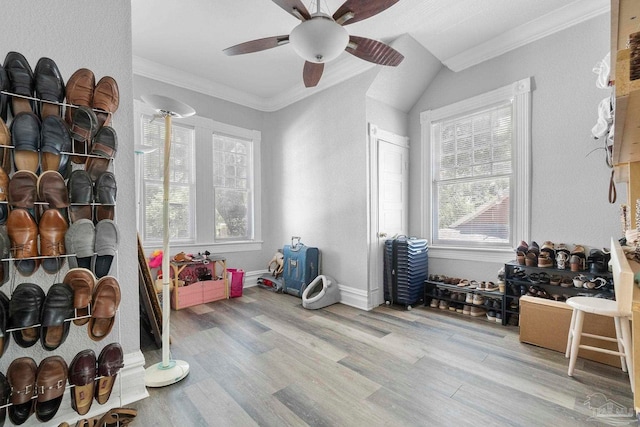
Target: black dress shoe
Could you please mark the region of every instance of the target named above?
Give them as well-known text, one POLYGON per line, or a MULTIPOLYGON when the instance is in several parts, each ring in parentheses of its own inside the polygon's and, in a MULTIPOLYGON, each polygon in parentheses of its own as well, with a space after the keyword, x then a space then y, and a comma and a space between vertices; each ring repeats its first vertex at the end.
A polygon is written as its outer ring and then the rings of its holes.
MULTIPOLYGON (((0 357, 5 353, 10 341, 10 333, 6 332, 9 327, 9 310, 10 300, 4 293, 0 291, 0 352, 0 357)), ((0 427, 2 424, 0 422, 0 427)))
POLYGON ((60 283, 54 283, 47 293, 42 310, 41 321, 41 342, 44 349, 48 351, 56 350, 66 339, 68 335, 71 322, 64 320, 74 318, 73 290, 68 284, 60 283))
POLYGON ((12 329, 17 328, 13 333, 13 337, 16 343, 23 348, 27 348, 32 346, 39 340, 40 334, 40 326, 33 326, 40 324, 40 318, 41 310, 45 297, 45 293, 38 285, 31 283, 22 283, 17 286, 12 295, 9 306, 10 316, 9 324, 12 329))
POLYGON ((42 171, 58 171, 64 177, 67 172, 69 161, 69 156, 61 153, 71 151, 71 138, 70 133, 66 124, 61 117, 54 115, 50 115, 42 120, 41 137, 41 161, 42 171))
POLYGON ((4 374, 0 373, 0 426, 4 425, 6 417, 6 406, 8 403, 11 392, 11 389, 7 379, 4 374))
POLYGON ((62 103, 65 96, 65 88, 62 76, 55 62, 51 58, 42 57, 38 62, 35 68, 35 91, 36 97, 46 101, 56 102, 52 103, 41 102, 39 106, 39 114, 42 119, 51 115, 61 116, 61 106, 54 103, 62 103))
POLYGON ((96 206, 95 211, 95 216, 94 216, 96 223, 104 219, 108 219, 112 220, 114 219, 117 190, 117 186, 115 176, 112 172, 104 172, 97 178, 94 189, 95 189, 95 202, 102 204, 96 206))
POLYGON ((71 204, 69 211, 70 221, 73 223, 80 219, 85 219, 92 220, 92 209, 91 204, 93 200, 93 185, 89 174, 83 169, 76 169, 71 173, 67 184, 69 196, 71 204))
POLYGON ((34 113, 27 112, 23 112, 14 116, 11 126, 11 140, 14 147, 14 163, 16 171, 27 170, 37 173, 39 166, 39 151, 41 143, 41 138, 40 121, 34 113))
MULTIPOLYGON (((11 243, 8 235, 6 225, 0 225, 0 259, 5 261, 0 261, 0 286, 8 281, 10 276, 10 261, 7 259, 11 257, 11 243)), ((0 212, 2 207, 3 206, 8 206, 5 204, 0 204, 0 212)))
MULTIPOLYGON (((98 120, 96 115, 91 108, 80 106, 75 110, 70 130, 73 141, 73 152, 79 154, 85 155, 90 154, 92 141, 98 130, 98 120)), ((77 156, 73 156, 72 161, 76 163, 85 163, 87 157, 77 156)))
MULTIPOLYGON (((4 67, 8 75, 10 83, 10 92, 24 96, 33 97, 34 93, 34 79, 33 72, 28 62, 24 56, 17 52, 9 52, 5 58, 4 67)), ((34 112, 34 101, 19 97, 14 96, 10 104, 12 113, 14 117, 21 112, 34 112)))
MULTIPOLYGON (((0 91, 6 92, 10 92, 10 83, 8 75, 6 71, 2 65, 0 65, 0 91)), ((0 117, 5 123, 7 119, 9 95, 0 93, 0 117)))

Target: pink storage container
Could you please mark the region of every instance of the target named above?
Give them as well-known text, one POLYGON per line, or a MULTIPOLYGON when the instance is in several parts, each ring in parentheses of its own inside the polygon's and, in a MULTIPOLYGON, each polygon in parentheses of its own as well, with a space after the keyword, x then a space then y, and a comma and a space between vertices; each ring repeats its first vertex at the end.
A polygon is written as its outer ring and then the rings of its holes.
POLYGON ((244 271, 240 269, 235 269, 227 268, 227 271, 230 276, 229 282, 230 284, 230 297, 232 298, 237 297, 241 297, 243 292, 244 271))

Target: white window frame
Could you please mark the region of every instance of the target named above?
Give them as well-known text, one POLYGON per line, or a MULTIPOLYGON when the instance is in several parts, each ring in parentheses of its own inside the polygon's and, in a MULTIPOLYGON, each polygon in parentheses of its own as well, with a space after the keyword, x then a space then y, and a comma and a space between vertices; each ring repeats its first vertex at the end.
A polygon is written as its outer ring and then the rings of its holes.
POLYGON ((421 176, 421 219, 422 235, 427 236, 433 241, 433 232, 432 227, 434 216, 432 201, 433 160, 435 156, 433 144, 432 123, 441 121, 448 118, 468 114, 505 101, 511 101, 513 106, 514 145, 512 154, 513 168, 513 178, 510 190, 510 201, 512 240, 510 249, 486 248, 470 248, 459 246, 444 245, 440 246, 431 244, 429 257, 477 261, 503 262, 513 255, 513 249, 520 240, 530 241, 531 201, 531 78, 529 77, 492 91, 436 109, 420 113, 422 149, 421 176))
MULTIPOLYGON (((234 252, 254 251, 262 249, 261 205, 261 132, 214 121, 214 120, 195 115, 190 117, 179 119, 180 124, 191 126, 195 128, 195 166, 196 170, 194 203, 195 209, 193 229, 195 238, 194 242, 171 241, 171 245, 186 250, 193 248, 194 252, 207 250, 213 254, 220 254, 234 252), (214 222, 205 210, 214 204, 213 188, 211 184, 211 167, 210 162, 213 155, 213 133, 220 133, 252 141, 252 188, 251 192, 253 212, 249 215, 252 220, 253 238, 249 240, 233 241, 234 240, 215 241, 214 235, 214 222)), ((141 144, 142 133, 139 119, 141 114, 152 115, 156 113, 150 106, 139 100, 134 100, 135 125, 135 144, 141 144)), ((139 163, 136 163, 136 200, 140 203, 142 181, 139 163)), ((141 229, 143 219, 136 208, 138 229, 141 229)), ((147 241, 142 243, 147 247, 147 241)))

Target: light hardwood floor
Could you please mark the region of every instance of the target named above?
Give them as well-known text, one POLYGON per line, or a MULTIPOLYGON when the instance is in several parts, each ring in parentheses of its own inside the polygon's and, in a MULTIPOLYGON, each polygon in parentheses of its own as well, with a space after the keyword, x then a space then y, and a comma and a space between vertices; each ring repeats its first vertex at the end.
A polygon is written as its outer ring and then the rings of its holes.
MULTIPOLYGON (((139 410, 135 424, 149 426, 447 426, 483 425, 558 426, 610 425, 610 411, 596 415, 593 408, 606 404, 632 408, 632 395, 626 374, 616 368, 580 359, 573 379, 567 376, 568 361, 561 353, 519 343, 517 327, 500 325, 437 309, 417 307, 410 311, 397 307, 380 307, 368 312, 337 304, 322 310, 304 310, 300 298, 251 287, 239 298, 206 304, 171 313, 172 357, 190 362, 190 375, 181 382, 165 388, 148 389, 151 397, 131 405, 139 410)), ((148 366, 161 360, 161 351, 143 339, 143 349, 148 366)))

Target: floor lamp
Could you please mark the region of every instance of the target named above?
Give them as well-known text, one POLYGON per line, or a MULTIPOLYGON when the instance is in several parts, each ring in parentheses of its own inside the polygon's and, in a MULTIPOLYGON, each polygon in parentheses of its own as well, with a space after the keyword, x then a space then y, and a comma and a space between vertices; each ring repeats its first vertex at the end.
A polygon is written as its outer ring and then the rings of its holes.
POLYGON ((146 95, 141 97, 143 101, 153 107, 165 121, 164 161, 163 178, 163 254, 162 268, 163 274, 162 299, 162 361, 149 367, 145 371, 145 386, 150 387, 160 387, 170 385, 180 381, 189 374, 189 365, 186 361, 178 360, 170 360, 170 282, 171 278, 169 262, 170 258, 169 251, 169 191, 170 169, 171 125, 172 118, 181 118, 190 116, 195 114, 195 110, 182 102, 160 95, 146 95))

